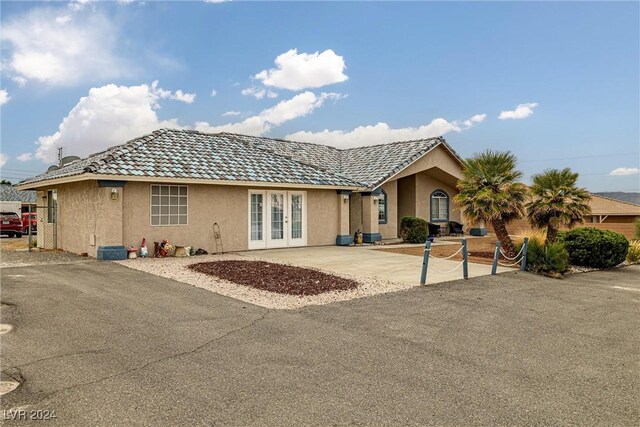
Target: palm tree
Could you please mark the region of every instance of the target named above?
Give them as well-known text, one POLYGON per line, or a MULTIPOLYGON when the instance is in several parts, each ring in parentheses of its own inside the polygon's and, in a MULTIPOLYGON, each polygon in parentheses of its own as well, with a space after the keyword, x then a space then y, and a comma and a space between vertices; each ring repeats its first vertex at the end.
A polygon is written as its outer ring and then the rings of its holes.
POLYGON ((561 226, 571 227, 583 221, 583 217, 590 214, 591 210, 588 203, 591 197, 587 190, 576 186, 578 174, 573 172, 568 168, 561 170, 551 169, 533 176, 533 183, 531 187, 532 199, 526 206, 528 218, 532 226, 542 228, 547 227, 546 243, 553 243, 557 241, 558 231, 561 226))
POLYGON ((464 162, 462 177, 457 186, 459 193, 454 200, 459 204, 465 217, 474 222, 485 222, 491 224, 507 255, 512 257, 516 255, 515 247, 508 233, 506 225, 510 220, 522 217, 524 213, 524 203, 527 197, 527 187, 518 181, 522 176, 521 172, 516 170, 516 157, 509 152, 496 152, 488 150, 480 154, 476 154, 464 162))

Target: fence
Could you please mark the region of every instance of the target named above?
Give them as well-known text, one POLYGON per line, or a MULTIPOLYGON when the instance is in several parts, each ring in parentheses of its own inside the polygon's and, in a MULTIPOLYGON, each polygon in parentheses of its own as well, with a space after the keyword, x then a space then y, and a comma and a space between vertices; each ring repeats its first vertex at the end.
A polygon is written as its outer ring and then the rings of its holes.
POLYGON ((431 243, 428 239, 425 244, 420 284, 422 286, 426 286, 428 267, 429 269, 429 260, 434 259, 449 260, 456 256, 457 254, 462 253, 462 261, 452 269, 447 271, 442 271, 438 270, 432 266, 432 270, 437 273, 446 274, 451 273, 462 267, 463 277, 464 279, 468 279, 468 260, 467 239, 463 238, 461 242, 461 247, 454 253, 446 257, 436 257, 431 254, 431 243))
POLYGON ((58 233, 59 211, 55 204, 51 206, 35 206, 35 212, 31 206, 29 208, 29 217, 28 226, 23 228, 28 236, 28 247, 31 252, 33 245, 41 249, 48 249, 50 250, 58 248, 58 233), (34 225, 30 215, 36 212, 36 224, 34 225))
POLYGON ((520 270, 525 272, 526 268, 527 256, 528 244, 529 238, 525 236, 524 242, 519 252, 513 257, 508 256, 501 248, 501 242, 498 240, 496 244, 493 261, 491 274, 496 276, 498 265, 505 267, 514 267, 520 264, 520 270), (500 262, 500 256, 502 256, 507 262, 500 262))

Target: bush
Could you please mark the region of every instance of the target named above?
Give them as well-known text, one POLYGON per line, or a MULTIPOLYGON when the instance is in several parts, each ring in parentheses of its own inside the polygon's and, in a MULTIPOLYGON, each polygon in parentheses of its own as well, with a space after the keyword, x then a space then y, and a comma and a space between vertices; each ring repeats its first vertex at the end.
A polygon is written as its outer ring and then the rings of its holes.
POLYGON ((640 240, 635 240, 630 242, 628 250, 626 259, 628 262, 635 263, 640 262, 640 240))
POLYGON ((636 218, 635 223, 635 237, 636 239, 640 239, 640 218, 636 218))
POLYGON ((569 255, 563 243, 557 242, 546 245, 544 239, 534 237, 530 238, 527 253, 527 270, 540 274, 556 277, 560 276, 567 272, 569 268, 569 255))
POLYGON ((403 241, 410 243, 425 243, 429 235, 428 226, 428 222, 420 218, 407 216, 402 218, 401 217, 400 228, 400 236, 403 241))
POLYGON ((602 230, 588 227, 584 227, 561 233, 560 238, 564 243, 569 255, 570 262, 574 265, 603 269, 611 268, 616 266, 624 261, 627 255, 629 243, 625 237, 618 233, 607 230, 602 230))

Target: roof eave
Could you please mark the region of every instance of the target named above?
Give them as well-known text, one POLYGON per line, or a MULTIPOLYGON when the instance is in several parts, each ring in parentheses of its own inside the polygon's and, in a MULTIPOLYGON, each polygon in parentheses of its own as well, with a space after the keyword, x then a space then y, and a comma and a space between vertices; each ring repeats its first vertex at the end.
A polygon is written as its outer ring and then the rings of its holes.
POLYGON ((250 181, 219 180, 188 178, 164 177, 143 176, 111 175, 88 173, 81 174, 32 182, 26 182, 15 186, 20 190, 36 190, 43 187, 49 187, 62 184, 92 180, 105 180, 139 182, 175 183, 232 186, 253 187, 295 188, 322 189, 328 189, 362 191, 367 189, 367 187, 352 185, 337 185, 315 184, 272 182, 250 181))

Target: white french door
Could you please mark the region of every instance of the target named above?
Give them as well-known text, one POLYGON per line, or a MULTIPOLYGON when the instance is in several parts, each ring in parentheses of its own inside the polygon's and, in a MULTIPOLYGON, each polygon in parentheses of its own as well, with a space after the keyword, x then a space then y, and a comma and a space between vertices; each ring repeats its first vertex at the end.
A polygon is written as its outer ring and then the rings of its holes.
POLYGON ((299 246, 305 246, 307 241, 306 216, 306 192, 273 190, 264 191, 258 190, 249 190, 249 249, 277 248, 299 246))

